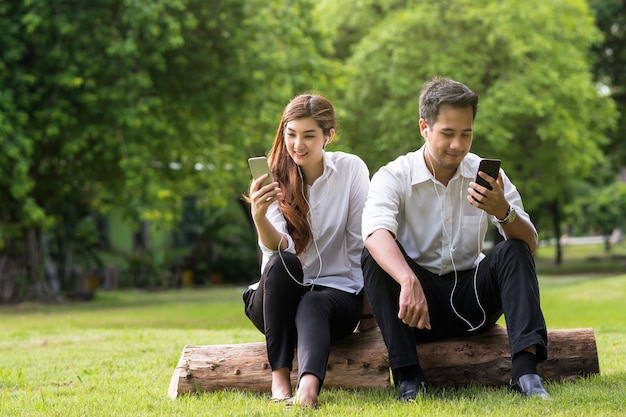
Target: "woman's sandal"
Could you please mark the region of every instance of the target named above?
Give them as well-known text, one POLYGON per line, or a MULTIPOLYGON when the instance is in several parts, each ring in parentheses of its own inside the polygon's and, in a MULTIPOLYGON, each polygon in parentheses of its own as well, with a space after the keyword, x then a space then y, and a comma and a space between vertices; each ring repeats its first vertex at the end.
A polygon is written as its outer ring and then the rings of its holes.
POLYGON ((270 400, 270 402, 275 403, 280 403, 293 404, 293 397, 291 396, 289 397, 272 397, 270 400))

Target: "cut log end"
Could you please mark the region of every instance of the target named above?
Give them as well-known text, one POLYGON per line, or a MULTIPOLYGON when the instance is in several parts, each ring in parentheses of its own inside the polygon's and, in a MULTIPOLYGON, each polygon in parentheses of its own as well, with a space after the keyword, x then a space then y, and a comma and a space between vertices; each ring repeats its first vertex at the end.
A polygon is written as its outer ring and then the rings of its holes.
MULTIPOLYGON (((271 374, 264 342, 222 345, 185 346, 171 379, 167 395, 174 400, 181 394, 228 389, 238 389, 262 392, 269 392, 271 385, 271 374)), ((470 337, 416 344, 422 367, 430 385, 456 386, 474 384, 495 386, 508 384, 510 378, 511 362, 506 329, 498 325, 487 331, 470 337)), ((390 386, 389 365, 386 348, 379 330, 375 329, 364 333, 355 333, 332 345, 324 386, 339 388, 382 388, 390 386)), ((549 358, 538 365, 538 372, 547 381, 572 380, 600 372, 594 333, 592 328, 548 330, 549 358)), ((292 374, 292 384, 296 385, 297 363, 296 357, 292 374)))

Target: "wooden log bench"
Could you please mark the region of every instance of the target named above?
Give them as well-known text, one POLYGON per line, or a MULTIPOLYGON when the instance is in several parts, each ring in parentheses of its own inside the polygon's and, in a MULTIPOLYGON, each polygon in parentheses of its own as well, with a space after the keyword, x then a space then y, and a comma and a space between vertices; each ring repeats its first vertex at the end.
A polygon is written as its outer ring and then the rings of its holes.
MULTIPOLYGON (((222 345, 185 346, 171 379, 168 394, 173 399, 182 394, 230 389, 236 389, 266 392, 271 389, 271 374, 264 342, 222 345)), ((429 343, 417 343, 417 351, 429 385, 456 386, 474 384, 494 386, 509 384, 511 365, 506 329, 501 326, 495 326, 485 332, 468 337, 429 343)), ((349 388, 382 388, 390 386, 389 366, 386 348, 379 330, 375 329, 361 333, 355 333, 332 345, 324 387, 349 388)), ((594 333, 592 328, 548 330, 549 355, 547 360, 539 364, 538 371, 546 381, 572 380, 600 372, 594 333)), ((296 357, 292 374, 292 384, 296 384, 297 362, 296 357)))

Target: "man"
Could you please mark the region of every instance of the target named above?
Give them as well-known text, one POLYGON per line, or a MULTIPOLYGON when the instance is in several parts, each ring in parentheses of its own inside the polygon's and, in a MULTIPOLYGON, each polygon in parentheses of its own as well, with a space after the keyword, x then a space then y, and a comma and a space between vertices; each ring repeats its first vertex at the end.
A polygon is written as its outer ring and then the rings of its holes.
POLYGON ((489 328, 504 314, 506 321, 512 360, 511 387, 527 396, 549 397, 536 368, 547 356, 547 331, 540 305, 538 284, 532 254, 537 244, 537 232, 523 206, 519 193, 503 171, 494 178, 482 172, 478 174, 491 185, 492 190, 475 183, 480 158, 470 152, 474 121, 478 105, 478 95, 464 84, 451 80, 437 77, 424 85, 419 100, 419 125, 425 144, 418 150, 399 157, 380 169, 372 179, 362 221, 365 244, 362 260, 365 290, 387 347, 394 380, 399 387, 398 400, 410 401, 425 391, 425 378, 417 356, 416 343, 474 334, 489 328), (493 223, 505 240, 497 245, 486 256, 481 252, 489 220, 493 223))

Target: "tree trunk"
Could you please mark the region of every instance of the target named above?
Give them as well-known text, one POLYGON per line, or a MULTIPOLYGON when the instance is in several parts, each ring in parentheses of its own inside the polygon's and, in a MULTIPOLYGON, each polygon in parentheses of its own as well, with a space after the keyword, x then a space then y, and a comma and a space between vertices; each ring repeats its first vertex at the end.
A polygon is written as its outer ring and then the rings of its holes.
MULTIPOLYGON (((173 399, 182 394, 233 388, 263 392, 269 391, 271 387, 271 372, 267 358, 265 342, 226 345, 185 346, 171 379, 168 395, 173 399)), ((420 360, 429 384, 449 386, 476 384, 495 386, 508 384, 511 369, 507 330, 499 325, 481 334, 437 342, 416 344, 420 360)), ((329 359, 324 387, 351 388, 384 388, 390 386, 389 366, 386 348, 379 329, 362 333, 355 333, 334 344, 329 359)), ((593 328, 548 330, 549 355, 547 360, 539 364, 538 371, 545 380, 572 380, 586 375, 600 373, 593 328)), ((296 383, 297 357, 292 374, 292 385, 296 383)))
POLYGON ((17 291, 20 276, 25 276, 24 268, 19 266, 4 253, 0 252, 0 304, 12 302, 15 300, 15 295, 17 291))
POLYGON ((26 250, 25 257, 27 264, 28 278, 30 282, 29 289, 29 293, 27 293, 27 299, 42 301, 49 301, 54 300, 55 295, 46 280, 44 269, 44 261, 45 255, 44 251, 43 234, 40 228, 30 227, 25 238, 26 244, 26 250))
POLYGON ((561 214, 559 200, 555 200, 549 205, 551 214, 553 227, 553 231, 555 238, 555 265, 562 265, 562 258, 561 233, 561 214))
POLYGON ((44 268, 44 254, 43 235, 40 229, 31 226, 21 237, 6 240, 4 247, 0 252, 0 303, 11 303, 26 300, 49 301, 54 300, 55 294, 47 283, 44 268))

